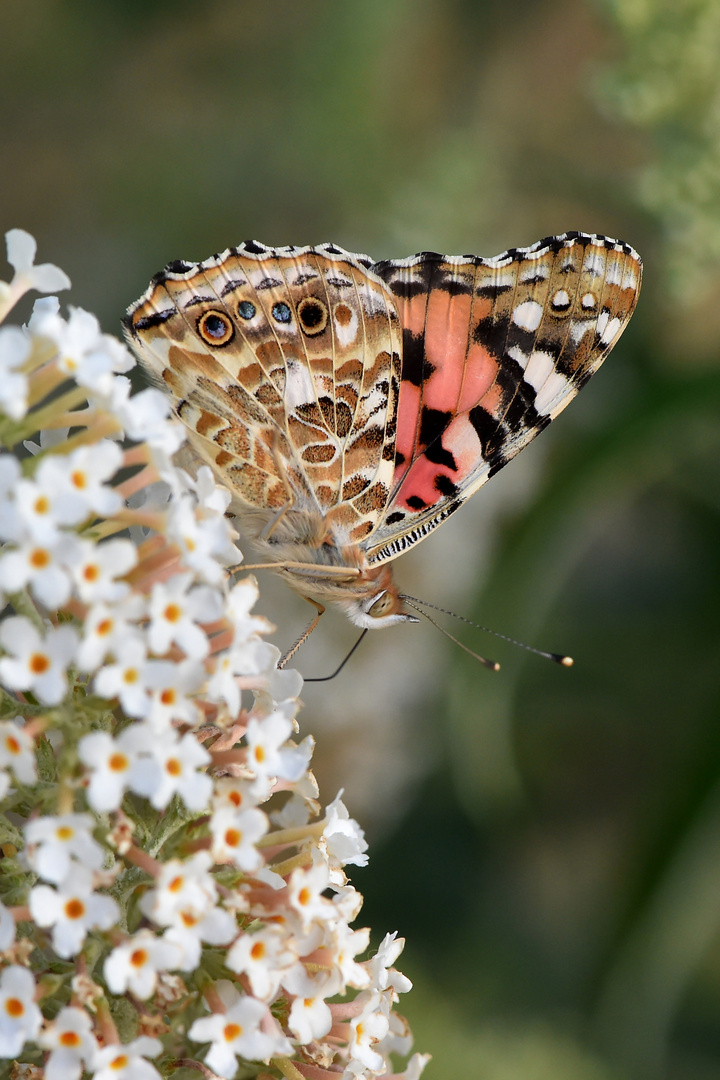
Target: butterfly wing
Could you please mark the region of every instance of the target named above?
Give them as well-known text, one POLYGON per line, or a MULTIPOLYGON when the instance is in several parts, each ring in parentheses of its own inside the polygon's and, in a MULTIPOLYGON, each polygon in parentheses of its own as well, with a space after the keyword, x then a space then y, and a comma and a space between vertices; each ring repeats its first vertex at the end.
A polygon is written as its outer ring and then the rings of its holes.
POLYGON ((198 264, 173 263, 154 278, 148 291, 128 311, 125 323, 129 342, 158 382, 169 389, 194 449, 233 493, 233 508, 253 536, 273 521, 273 538, 319 544, 335 526, 352 543, 370 534, 389 498, 394 471, 394 439, 400 376, 401 330, 395 306, 384 283, 369 271, 370 260, 333 246, 273 249, 251 241, 198 264))
POLYGON ((372 270, 388 284, 403 325, 402 379, 398 411, 395 470, 390 501, 365 547, 371 565, 394 558, 433 530, 559 414, 601 364, 624 329, 635 306, 641 282, 641 259, 630 246, 600 236, 569 233, 489 259, 422 254, 406 260, 377 263, 372 270))

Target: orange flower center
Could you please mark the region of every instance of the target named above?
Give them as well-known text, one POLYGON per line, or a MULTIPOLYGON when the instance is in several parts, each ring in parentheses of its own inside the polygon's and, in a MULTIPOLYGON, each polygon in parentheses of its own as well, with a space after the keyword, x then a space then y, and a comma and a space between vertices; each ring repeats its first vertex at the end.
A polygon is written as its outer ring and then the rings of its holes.
POLYGON ((79 898, 74 898, 65 903, 65 912, 68 919, 80 919, 85 913, 85 905, 79 898))
POLYGON ((30 564, 36 569, 44 569, 51 561, 49 552, 45 549, 37 548, 31 552, 29 560, 30 564))
POLYGON ((46 672, 50 667, 50 661, 46 654, 39 653, 34 653, 30 658, 29 666, 34 675, 40 675, 46 672))

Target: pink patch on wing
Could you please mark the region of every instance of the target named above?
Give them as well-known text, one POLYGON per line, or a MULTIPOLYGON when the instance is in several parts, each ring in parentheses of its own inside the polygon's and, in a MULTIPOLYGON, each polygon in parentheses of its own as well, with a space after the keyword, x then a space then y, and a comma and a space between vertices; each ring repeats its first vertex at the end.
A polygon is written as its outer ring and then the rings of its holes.
POLYGON ((463 384, 458 403, 458 412, 464 412, 478 404, 494 383, 499 367, 498 361, 489 354, 486 349, 478 345, 471 345, 468 352, 463 384))
POLYGON ((408 300, 398 301, 397 306, 398 312, 403 328, 410 331, 413 335, 418 336, 422 335, 425 325, 428 294, 422 293, 408 300))
POLYGON ((394 504, 417 514, 417 509, 408 505, 408 499, 415 497, 420 498, 426 506, 431 506, 438 502, 443 497, 434 484, 435 477, 439 474, 453 476, 447 469, 429 461, 426 457, 420 456, 413 464, 406 477, 399 492, 394 504))
POLYGON ((468 342, 472 297, 465 295, 453 297, 443 290, 430 291, 428 302, 425 338, 425 354, 435 370, 423 386, 423 405, 446 412, 456 411, 461 388, 468 342))
POLYGON ((396 450, 404 456, 405 461, 397 465, 392 482, 397 483, 407 470, 414 450, 419 417, 420 401, 420 388, 405 380, 400 386, 397 423, 396 450))

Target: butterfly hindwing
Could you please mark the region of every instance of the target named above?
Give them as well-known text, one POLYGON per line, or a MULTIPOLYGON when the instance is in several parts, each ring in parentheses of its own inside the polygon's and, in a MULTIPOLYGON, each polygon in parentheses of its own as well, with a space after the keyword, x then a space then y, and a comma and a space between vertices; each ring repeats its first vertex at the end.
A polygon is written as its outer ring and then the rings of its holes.
MULTIPOLYGON (((169 389, 193 447, 233 493, 235 510, 258 529, 278 518, 283 508, 322 522, 325 529, 342 528, 351 542, 359 542, 371 531, 390 496, 394 470, 394 438, 400 377, 401 336, 397 311, 383 282, 368 271, 370 260, 328 244, 315 248, 269 248, 251 241, 198 264, 173 263, 154 278, 149 291, 129 310, 125 325, 132 344, 156 379, 169 389)), ((292 531, 303 527, 297 516, 286 522, 292 531)))
POLYGON ((559 414, 603 361, 632 315, 640 285, 642 263, 630 246, 594 235, 570 233, 492 258, 447 257, 427 252, 411 259, 378 263, 372 268, 388 285, 403 325, 403 365, 397 425, 396 462, 392 496, 366 547, 370 564, 390 560, 427 535, 559 414))

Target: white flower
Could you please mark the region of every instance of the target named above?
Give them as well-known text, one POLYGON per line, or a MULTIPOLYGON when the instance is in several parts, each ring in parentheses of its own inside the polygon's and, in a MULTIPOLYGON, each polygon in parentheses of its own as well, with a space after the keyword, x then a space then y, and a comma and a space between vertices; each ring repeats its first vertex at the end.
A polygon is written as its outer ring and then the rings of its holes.
POLYGON ((16 272, 12 283, 22 282, 24 291, 31 289, 45 293, 50 293, 69 288, 71 284, 66 274, 56 266, 48 263, 35 266, 34 262, 37 246, 35 239, 25 230, 15 228, 6 232, 7 260, 16 272))
POLYGON ((79 667, 86 672, 94 671, 109 654, 118 653, 123 643, 133 636, 141 638, 139 627, 135 625, 143 616, 145 609, 144 597, 134 592, 124 600, 111 606, 101 603, 93 606, 86 615, 83 626, 84 636, 78 649, 77 660, 79 667))
POLYGON ((112 393, 113 372, 125 372, 132 368, 135 362, 128 350, 116 339, 102 333, 96 317, 80 308, 71 307, 68 321, 59 316, 57 308, 43 307, 37 301, 29 326, 35 334, 49 338, 58 348, 58 368, 79 385, 106 396, 112 393))
POLYGON ((378 993, 368 994, 362 1012, 350 1021, 351 1036, 349 1042, 350 1057, 367 1069, 377 1072, 385 1071, 385 1062, 381 1054, 374 1049, 375 1045, 386 1037, 389 1027, 388 1016, 389 1004, 386 998, 378 993))
POLYGON ((183 971, 192 971, 199 965, 202 943, 219 946, 229 944, 237 934, 237 924, 235 918, 221 907, 214 907, 201 918, 197 918, 191 911, 180 912, 181 917, 175 924, 166 930, 164 938, 178 946, 181 951, 181 959, 178 964, 178 968, 183 971))
POLYGON ((145 442, 153 448, 169 456, 173 455, 186 439, 181 423, 169 420, 170 404, 166 396, 153 387, 143 390, 129 398, 126 392, 119 393, 120 388, 116 380, 115 388, 115 397, 112 403, 112 410, 119 418, 128 436, 133 440, 145 442))
POLYGON ((42 1014, 34 1001, 36 990, 35 981, 30 971, 18 965, 11 965, 4 970, 0 976, 0 1058, 9 1059, 17 1058, 26 1042, 36 1038, 42 1022, 42 1014))
POLYGON ((151 805, 157 809, 164 809, 176 792, 190 810, 203 810, 209 805, 212 792, 212 778, 196 770, 211 763, 211 755, 190 732, 178 739, 174 731, 168 731, 161 739, 157 737, 147 744, 148 755, 138 760, 132 781, 132 787, 134 791, 150 799, 151 805))
POLYGON ((46 885, 39 885, 30 890, 29 907, 34 921, 41 927, 53 927, 52 937, 53 947, 59 956, 66 959, 77 954, 82 947, 89 929, 108 929, 116 923, 120 914, 117 904, 112 897, 93 893, 92 872, 77 864, 67 879, 56 888, 46 885))
POLYGON ((83 1066, 89 1067, 97 1048, 97 1042, 92 1032, 92 1022, 88 1014, 80 1008, 66 1006, 61 1009, 53 1022, 49 1023, 39 1036, 37 1042, 42 1048, 51 1051, 44 1067, 44 1080, 79 1080, 83 1071, 83 1066))
POLYGON ((87 795, 88 803, 96 812, 105 812, 118 809, 126 790, 130 787, 138 758, 147 745, 148 731, 142 724, 131 724, 115 738, 104 732, 93 732, 83 737, 78 744, 78 757, 91 772, 87 795))
MULTIPOLYGON (((15 922, 7 907, 0 901, 0 952, 3 952, 9 948, 15 940, 16 932, 15 922)), ((2 1026, 0 1023, 0 1031, 2 1026)))
POLYGON ((42 879, 55 883, 60 883, 73 872, 78 863, 93 870, 102 867, 104 859, 104 849, 90 834, 96 822, 90 814, 67 814, 60 816, 49 816, 34 818, 26 823, 24 832, 28 848, 27 853, 28 863, 42 879))
POLYGON ((370 932, 369 928, 353 930, 345 922, 339 922, 332 930, 332 944, 329 949, 333 972, 336 978, 336 992, 344 992, 347 985, 360 989, 367 987, 370 982, 370 976, 365 966, 356 962, 354 958, 368 948, 370 932))
POLYGON ((84 603, 115 602, 125 598, 129 591, 129 584, 115 580, 123 576, 137 564, 137 549, 131 541, 117 537, 100 544, 95 544, 85 540, 79 540, 67 562, 71 568, 80 598, 84 603))
POLYGON ((331 866, 341 866, 352 864, 362 866, 367 865, 368 857, 365 853, 368 846, 364 838, 364 832, 356 821, 351 818, 341 799, 343 792, 340 791, 333 802, 326 807, 326 820, 323 831, 331 866))
POLYGON ((236 564, 241 555, 232 541, 233 528, 224 517, 213 516, 203 519, 199 517, 192 499, 187 496, 171 502, 166 530, 168 538, 174 541, 180 549, 185 564, 210 585, 219 584, 226 577, 225 566, 236 564))
POLYGON ((325 862, 320 862, 309 868, 297 867, 293 870, 288 883, 290 906, 298 913, 305 929, 314 920, 323 921, 328 917, 328 913, 332 908, 332 902, 323 895, 330 882, 329 870, 325 862))
POLYGON ((147 669, 147 686, 150 691, 150 702, 147 722, 158 732, 167 730, 173 721, 183 722, 194 725, 197 723, 200 715, 198 707, 192 696, 199 691, 205 680, 205 673, 202 664, 192 660, 185 660, 178 663, 167 661, 149 661, 147 669))
POLYGON ((247 932, 239 936, 228 952, 225 961, 228 968, 236 973, 247 975, 253 994, 258 998, 268 1001, 274 1000, 283 976, 296 961, 297 957, 292 949, 292 939, 282 927, 270 924, 255 932, 247 932))
POLYGON ((27 733, 22 726, 22 717, 18 716, 6 721, 0 721, 0 766, 11 768, 19 781, 25 784, 35 783, 37 779, 37 769, 35 755, 35 742, 27 733))
POLYGON ((160 1040, 146 1036, 142 1036, 129 1043, 108 1045, 98 1050, 92 1064, 94 1080, 161 1080, 160 1072, 144 1058, 157 1056, 163 1049, 160 1040))
POLYGON ((268 778, 277 777, 292 781, 298 781, 307 768, 312 752, 313 742, 308 736, 299 747, 286 745, 293 730, 292 724, 282 707, 278 707, 269 715, 260 720, 253 718, 249 721, 246 734, 246 741, 248 748, 248 765, 258 777, 268 778))
POLYGON ((191 587, 192 574, 178 574, 164 583, 156 583, 153 588, 149 604, 150 623, 148 637, 150 647, 156 654, 164 654, 173 642, 183 649, 188 656, 195 659, 203 659, 209 651, 208 638, 197 622, 212 623, 221 618, 223 612, 222 597, 217 591, 206 586, 191 587))
POLYGON ((102 968, 109 988, 113 994, 124 994, 128 989, 140 1000, 147 1000, 156 990, 158 971, 172 970, 179 967, 183 955, 178 946, 154 934, 148 930, 142 930, 111 951, 102 968))
POLYGON ((145 915, 161 926, 172 926, 185 912, 191 912, 197 919, 203 916, 215 905, 217 898, 217 886, 209 871, 214 862, 208 851, 200 851, 187 860, 171 859, 164 863, 154 889, 148 891, 141 899, 140 906, 145 915))
POLYGON ((386 934, 375 955, 369 962, 372 987, 379 990, 385 990, 388 986, 398 993, 408 992, 412 987, 412 982, 400 972, 391 967, 404 948, 405 939, 397 936, 397 931, 386 934))
POLYGON ((74 526, 83 521, 89 513, 86 501, 70 479, 70 462, 62 457, 49 455, 40 461, 33 479, 20 479, 15 487, 15 501, 20 521, 27 532, 36 542, 46 544, 59 537, 59 526, 74 526))
POLYGON ((248 996, 238 996, 236 1001, 223 1013, 215 1014, 195 1020, 188 1033, 189 1038, 197 1042, 211 1042, 211 1046, 204 1060, 213 1071, 224 1077, 233 1078, 238 1069, 237 1056, 253 1061, 265 1061, 280 1052, 277 1039, 260 1030, 260 1026, 267 1013, 266 1005, 248 996))
POLYGON ((67 679, 66 668, 73 658, 77 648, 78 640, 76 631, 67 625, 48 629, 43 639, 31 621, 22 615, 4 619, 0 625, 0 643, 11 656, 0 658, 0 678, 12 689, 25 691, 32 690, 43 704, 54 705, 61 701, 67 690, 67 679))
POLYGON ((122 465, 123 453, 118 444, 109 440, 102 440, 94 444, 78 447, 64 460, 57 457, 47 457, 42 463, 59 484, 81 500, 87 515, 91 512, 107 517, 117 512, 122 506, 121 496, 105 482, 112 478, 122 465))
POLYGON ((129 717, 142 718, 148 713, 150 703, 145 682, 147 670, 146 648, 143 641, 138 637, 131 637, 119 644, 116 654, 116 662, 100 668, 96 673, 93 686, 96 693, 107 699, 119 698, 124 711, 129 717))
POLYGON ((296 997, 293 1001, 288 1019, 288 1026, 302 1045, 324 1037, 330 1030, 332 1026, 332 1015, 329 1007, 324 999, 320 996, 314 997, 296 997))
POLYGON ((0 409, 13 419, 18 420, 25 416, 27 409, 28 377, 24 372, 17 370, 29 357, 31 350, 31 343, 28 336, 21 328, 14 326, 0 328, 0 409))
POLYGON ((268 831, 268 821, 266 815, 257 808, 250 807, 240 812, 227 808, 215 811, 210 822, 210 829, 213 840, 211 849, 213 856, 218 863, 231 862, 246 872, 251 872, 259 867, 263 862, 263 858, 255 846, 257 840, 268 831))
POLYGON ((73 548, 80 543, 76 538, 68 535, 44 544, 31 538, 15 550, 5 550, 0 557, 0 587, 11 593, 20 590, 29 584, 33 597, 51 611, 57 610, 67 602, 71 592, 71 581, 66 569, 67 560, 73 548))

